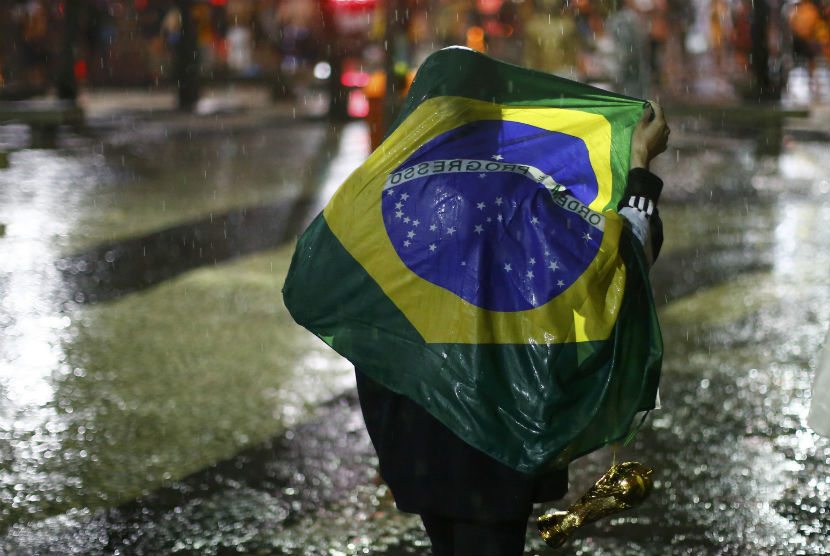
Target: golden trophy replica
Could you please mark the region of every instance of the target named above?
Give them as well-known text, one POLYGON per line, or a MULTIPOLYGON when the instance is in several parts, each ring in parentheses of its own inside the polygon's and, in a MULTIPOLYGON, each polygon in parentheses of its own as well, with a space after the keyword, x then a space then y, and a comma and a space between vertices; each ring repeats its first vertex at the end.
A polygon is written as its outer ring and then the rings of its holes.
POLYGON ((652 490, 653 485, 651 477, 652 470, 637 462, 624 462, 613 466, 576 502, 569 507, 567 511, 557 511, 548 513, 538 518, 537 524, 542 537, 548 545, 555 548, 564 544, 573 531, 581 526, 618 512, 638 505, 646 499, 652 490))

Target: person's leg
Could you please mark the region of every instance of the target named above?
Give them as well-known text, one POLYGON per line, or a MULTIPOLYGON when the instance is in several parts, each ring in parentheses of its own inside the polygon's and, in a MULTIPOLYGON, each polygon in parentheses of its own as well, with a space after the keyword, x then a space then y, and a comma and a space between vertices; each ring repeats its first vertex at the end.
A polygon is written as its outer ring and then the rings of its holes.
POLYGON ((453 543, 453 537, 454 521, 448 518, 431 514, 420 514, 425 529, 430 539, 432 550, 432 554, 436 556, 451 556, 454 554, 453 543))
POLYGON ((431 514, 421 514, 421 518, 432 545, 432 554, 436 556, 521 556, 524 550, 527 527, 527 520, 506 522, 490 522, 462 520, 431 514))
POLYGON ((522 521, 500 522, 456 521, 453 527, 453 536, 454 554, 458 556, 521 556, 524 551, 527 528, 527 520, 522 521))

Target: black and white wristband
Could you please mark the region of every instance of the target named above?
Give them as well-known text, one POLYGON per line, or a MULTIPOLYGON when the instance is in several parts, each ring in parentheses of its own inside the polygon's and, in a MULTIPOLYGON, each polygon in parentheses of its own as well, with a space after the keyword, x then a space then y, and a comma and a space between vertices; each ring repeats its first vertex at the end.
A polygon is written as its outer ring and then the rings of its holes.
POLYGON ((650 199, 644 196, 630 196, 624 206, 630 207, 644 213, 647 218, 649 218, 653 215, 655 207, 655 203, 650 199))
POLYGON ((650 266, 653 260, 650 229, 652 216, 656 216, 656 203, 647 197, 643 196, 631 196, 623 200, 622 207, 619 211, 620 215, 626 218, 630 225, 632 231, 645 250, 647 260, 650 266))

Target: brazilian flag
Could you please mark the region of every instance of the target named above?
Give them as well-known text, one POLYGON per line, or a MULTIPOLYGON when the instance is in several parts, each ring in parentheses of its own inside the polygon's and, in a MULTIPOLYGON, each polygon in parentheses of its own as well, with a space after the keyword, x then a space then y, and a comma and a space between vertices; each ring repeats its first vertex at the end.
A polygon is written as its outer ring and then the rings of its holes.
POLYGON ((434 52, 419 69, 401 112, 384 141, 346 181, 299 239, 283 292, 291 316, 379 383, 414 400, 468 443, 518 471, 532 473, 567 464, 572 459, 628 435, 637 412, 654 408, 662 355, 662 343, 642 248, 616 209, 625 189, 630 155, 630 137, 647 103, 575 82, 501 62, 466 48, 453 47, 434 52))

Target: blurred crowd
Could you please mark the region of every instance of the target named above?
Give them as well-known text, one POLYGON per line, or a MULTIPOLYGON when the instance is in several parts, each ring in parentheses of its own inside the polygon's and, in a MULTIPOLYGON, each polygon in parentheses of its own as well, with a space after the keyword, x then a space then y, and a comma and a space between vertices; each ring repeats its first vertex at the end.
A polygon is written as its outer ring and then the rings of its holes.
MULTIPOLYGON (((784 88, 789 71, 799 67, 817 90, 830 61, 830 0, 193 0, 187 4, 196 23, 201 75, 211 78, 254 77, 280 72, 300 83, 313 73, 310 69, 337 48, 345 49, 342 57, 375 70, 382 65, 387 2, 399 2, 406 22, 396 39, 404 42, 401 64, 414 69, 428 53, 447 45, 462 44, 505 60, 555 74, 602 85, 635 97, 742 93, 751 89, 757 74, 758 45, 761 41, 774 85, 784 88)), ((75 69, 78 79, 94 85, 144 85, 172 79, 173 54, 181 33, 181 3, 170 0, 83 0, 75 69)), ((59 48, 64 2, 41 0, 4 0, 0 9, 0 95, 13 89, 40 90, 47 86, 59 48)))
MULTIPOLYGON (((94 85, 129 86, 155 84, 172 79, 175 51, 182 34, 182 6, 186 6, 196 29, 200 72, 204 77, 253 76, 277 67, 286 29, 281 20, 280 11, 287 15, 297 3, 306 6, 304 19, 312 19, 314 0, 174 0, 76 0, 78 7, 75 74, 78 80, 94 85)), ((0 89, 14 87, 28 91, 47 87, 62 45, 61 38, 64 31, 66 5, 64 1, 40 0, 1 0, 0 5, 0 89)))
MULTIPOLYGON (((706 93, 717 94, 718 90, 744 92, 751 88, 753 77, 752 58, 754 41, 765 40, 769 55, 769 69, 782 85, 788 71, 795 67, 807 68, 812 75, 830 62, 830 0, 798 0, 768 5, 766 29, 752 29, 758 16, 751 0, 623 0, 610 4, 601 0, 526 0, 515 2, 493 0, 452 0, 441 3, 434 26, 423 25, 424 31, 433 30, 432 40, 447 44, 464 44, 508 61, 570 78, 601 84, 631 96, 646 97, 654 94, 677 95, 706 93), (485 9, 489 1, 493 6, 492 11, 485 9)), ((427 44, 422 36, 415 44, 427 44)))

